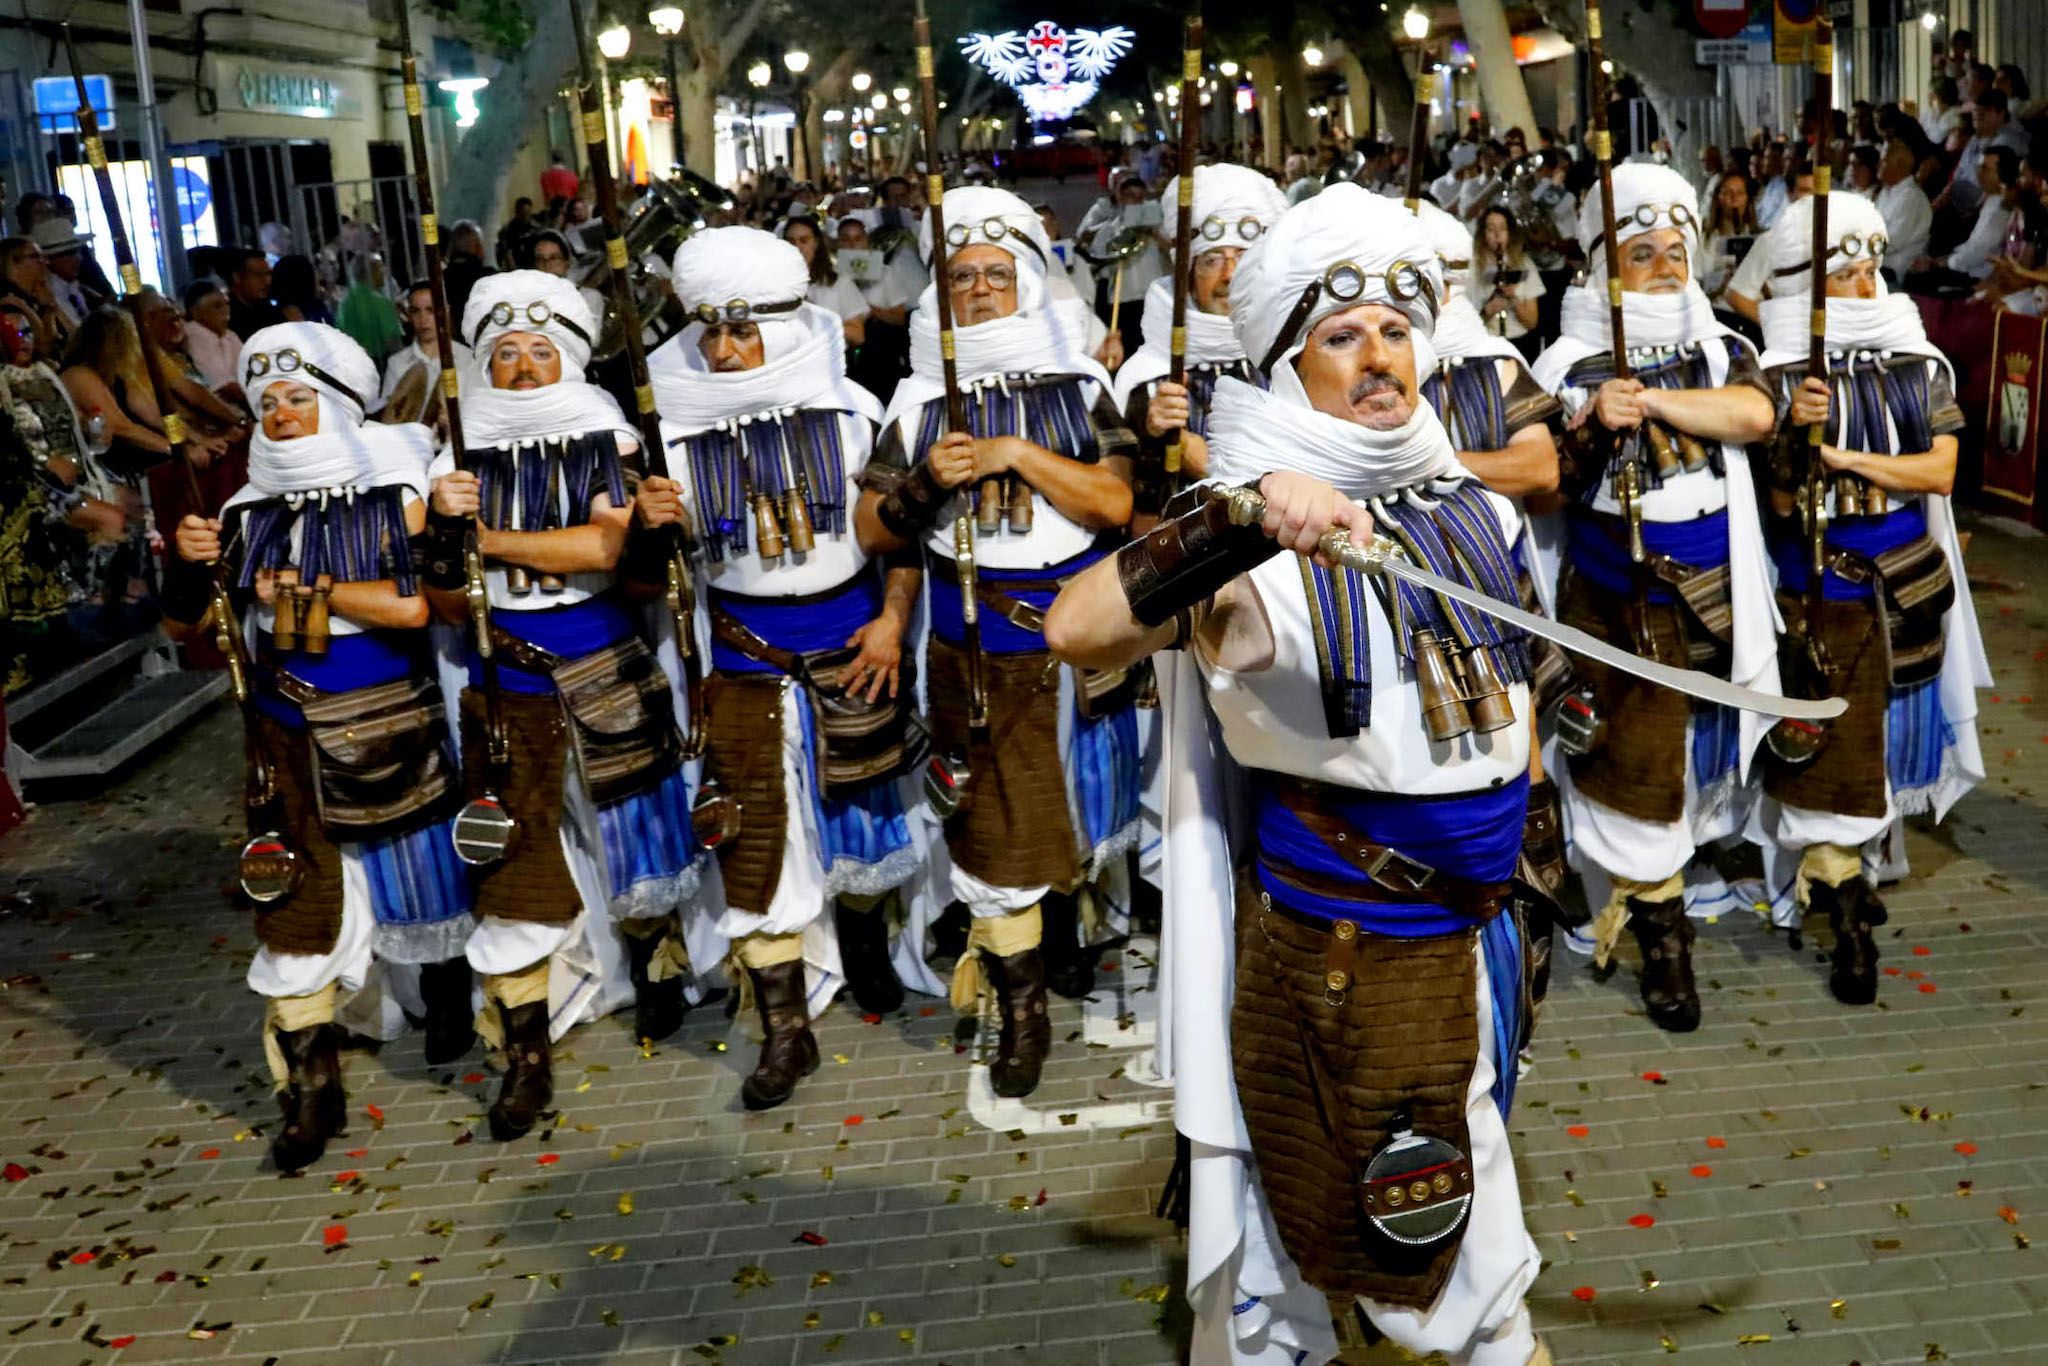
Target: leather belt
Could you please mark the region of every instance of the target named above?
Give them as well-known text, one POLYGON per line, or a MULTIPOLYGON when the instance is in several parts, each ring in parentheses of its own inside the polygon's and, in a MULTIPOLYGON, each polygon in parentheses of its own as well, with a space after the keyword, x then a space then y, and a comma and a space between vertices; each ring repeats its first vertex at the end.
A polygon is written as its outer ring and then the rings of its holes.
POLYGON ((1481 882, 1440 871, 1389 846, 1369 839, 1329 809, 1353 794, 1348 789, 1277 773, 1263 772, 1258 776, 1286 809, 1339 858, 1365 875, 1369 882, 1363 884, 1288 865, 1262 854, 1264 864, 1282 883, 1310 895, 1378 904, 1419 902, 1440 905, 1483 922, 1498 914, 1514 892, 1510 881, 1481 882))

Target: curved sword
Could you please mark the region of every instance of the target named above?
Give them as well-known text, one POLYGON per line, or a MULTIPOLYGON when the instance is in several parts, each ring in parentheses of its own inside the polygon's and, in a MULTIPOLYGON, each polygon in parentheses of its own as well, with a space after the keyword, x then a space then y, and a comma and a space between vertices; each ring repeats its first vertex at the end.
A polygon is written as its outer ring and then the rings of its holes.
MULTIPOLYGON (((1579 629, 1541 616, 1414 565, 1390 539, 1376 535, 1367 545, 1355 544, 1345 528, 1332 528, 1322 537, 1318 548, 1330 560, 1363 573, 1400 578, 1552 641, 1570 651, 1676 691, 1717 704, 1779 718, 1828 721, 1847 710, 1846 698, 1834 697, 1816 700, 1790 698, 1753 689, 1694 670, 1680 668, 1642 657, 1598 639, 1579 629)), ((1264 499, 1251 489, 1230 489, 1221 494, 1229 501, 1232 522, 1250 526, 1264 519, 1264 499)))

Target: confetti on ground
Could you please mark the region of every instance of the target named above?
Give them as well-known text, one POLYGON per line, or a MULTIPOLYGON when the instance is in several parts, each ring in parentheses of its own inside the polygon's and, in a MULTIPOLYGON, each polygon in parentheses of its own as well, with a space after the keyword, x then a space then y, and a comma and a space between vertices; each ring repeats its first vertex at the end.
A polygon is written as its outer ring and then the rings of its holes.
POLYGON ((1596 1296, 1596 1290, 1590 1286, 1579 1286, 1572 1291, 1573 1297, 1583 1303, 1592 1303, 1596 1296))
POLYGON ((1713 1176, 1713 1167, 1702 1164, 1693 1166, 1690 1170, 1690 1174, 1697 1178, 1705 1178, 1713 1176))
POLYGON ((1648 1229, 1656 1223, 1655 1217, 1648 1214, 1637 1214, 1629 1218, 1627 1222, 1632 1226, 1639 1229, 1648 1229))
POLYGON ((1571 1125, 1566 1128, 1567 1135, 1577 1138, 1583 1138, 1588 1136, 1590 1131, 1588 1126, 1582 1125, 1571 1125))
POLYGON ((1975 1155, 1978 1150, 1977 1146, 1973 1143, 1965 1141, 1953 1145, 1953 1151, 1963 1155, 1975 1155))
POLYGON ((347 1227, 343 1224, 334 1224, 326 1227, 323 1231, 323 1241, 326 1246, 335 1247, 346 1243, 348 1235, 347 1227))

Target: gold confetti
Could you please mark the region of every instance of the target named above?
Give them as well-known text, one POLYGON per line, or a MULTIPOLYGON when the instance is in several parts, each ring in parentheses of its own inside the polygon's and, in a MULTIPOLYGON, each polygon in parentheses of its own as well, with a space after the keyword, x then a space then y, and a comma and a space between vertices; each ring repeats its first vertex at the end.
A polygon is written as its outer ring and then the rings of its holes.
POLYGON ((915 1328, 901 1328, 898 1333, 899 1341, 907 1345, 914 1343, 916 1335, 915 1328))
POLYGON ((1872 1239, 1872 1248, 1879 1250, 1896 1250, 1902 1246, 1901 1240, 1892 1238, 1872 1239))
POLYGON ((818 1310, 814 1309, 806 1313, 803 1320, 803 1328, 815 1328, 820 1326, 822 1316, 818 1310))
POLYGON ((1030 1201, 1028 1197, 1023 1195, 1012 1196, 1008 1204, 1009 1209, 1013 1211, 1023 1211, 1030 1208, 1030 1201))
POLYGON ((1771 1342, 1771 1335, 1766 1333, 1758 1333, 1756 1334, 1745 1334, 1738 1337, 1737 1345, 1744 1346, 1765 1344, 1771 1342))
POLYGON ((998 1256, 997 1260, 999 1265, 1005 1268, 1014 1268, 1017 1264, 1017 1259, 1014 1255, 1005 1253, 998 1256))
POLYGON ((409 1275, 407 1284, 411 1287, 417 1287, 423 1283, 423 1272, 415 1271, 409 1275))
POLYGON ((1641 1287, 1645 1291, 1657 1288, 1661 1282, 1653 1271, 1646 1270, 1641 1273, 1641 1287))
POLYGON ((471 1302, 467 1307, 468 1312, 474 1313, 481 1312, 490 1308, 494 1302, 495 1297, 494 1292, 488 1292, 476 1300, 471 1302))
POLYGON ((827 1353, 837 1352, 844 1343, 844 1334, 835 1334, 823 1344, 822 1350, 827 1353))
POLYGON ((1680 1350, 1677 1343, 1669 1334, 1660 1335, 1659 1344, 1667 1354, 1675 1354, 1680 1350))
POLYGON ((734 1334, 717 1334, 707 1339, 707 1345, 713 1348, 722 1348, 738 1345, 740 1338, 734 1334))
POLYGON ((743 1266, 731 1277, 731 1283, 737 1287, 737 1297, 742 1297, 754 1290, 773 1286, 773 1278, 764 1268, 757 1264, 748 1264, 743 1266))
POLYGON ((810 1286, 814 1289, 823 1288, 833 1283, 833 1273, 828 1270, 821 1270, 814 1273, 811 1279, 810 1286))
POLYGON ((620 1192, 616 1204, 617 1211, 621 1216, 630 1215, 634 1212, 634 1197, 632 1191, 620 1192))
POLYGON ((621 1260, 626 1253, 627 1249, 626 1245, 622 1244, 618 1244, 613 1246, 608 1259, 613 1262, 621 1260))
POLYGON ((709 1042, 708 1047, 709 1051, 715 1053, 723 1053, 728 1051, 728 1044, 723 1040, 709 1042))
POLYGON ((845 1055, 836 1053, 832 1055, 835 1064, 842 1065, 846 1065, 850 1063, 850 1059, 845 1055))
POLYGON ((1652 1186, 1654 1198, 1663 1199, 1668 1197, 1668 1190, 1665 1184, 1660 1181, 1653 1181, 1652 1186))
POLYGON ((605 1326, 616 1328, 622 1326, 619 1314, 614 1309, 604 1309, 601 1314, 601 1319, 605 1326))
POLYGON ((1948 1360, 1948 1356, 1938 1343, 1928 1341, 1925 1345, 1925 1353, 1924 1360, 1930 1362, 1948 1360))
POLYGON ((1846 1301, 1837 1299, 1830 1303, 1830 1314, 1833 1319, 1846 1319, 1847 1308, 1846 1301))
POLYGON ((866 1322, 869 1327, 879 1327, 884 1325, 885 1317, 881 1310, 869 1310, 866 1315, 866 1322))
POLYGON ((2013 1238, 2016 1249, 2021 1250, 2026 1250, 2030 1248, 2031 1244, 2028 1236, 2022 1233, 2014 1233, 2013 1238))
POLYGON ((948 1205, 960 1203, 962 1193, 960 1189, 956 1187, 947 1191, 946 1197, 943 1203, 948 1205))

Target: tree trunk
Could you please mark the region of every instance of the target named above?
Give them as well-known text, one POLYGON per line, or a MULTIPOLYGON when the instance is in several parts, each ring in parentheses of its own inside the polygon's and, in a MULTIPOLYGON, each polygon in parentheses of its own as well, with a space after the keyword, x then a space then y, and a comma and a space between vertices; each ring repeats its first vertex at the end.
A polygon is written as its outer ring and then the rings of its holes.
POLYGON ((679 126, 684 137, 685 163, 689 169, 709 178, 715 176, 717 81, 707 69, 701 66, 693 66, 679 74, 680 92, 678 107, 679 126))
MULTIPOLYGON (((1713 138, 1712 129, 1695 125, 1682 129, 1679 102, 1715 95, 1716 69, 1696 65, 1691 40, 1675 38, 1667 15, 1646 16, 1626 7, 1606 12, 1605 47, 1617 75, 1635 76, 1657 115, 1663 133, 1673 144, 1672 166, 1680 168, 1695 166, 1699 147, 1713 138)), ((1538 9, 1549 22, 1582 50, 1585 43, 1582 8, 1569 0, 1538 0, 1538 9)))
POLYGON ((1385 132, 1390 132, 1398 142, 1405 140, 1412 125, 1415 78, 1393 39, 1391 29, 1384 22, 1369 25, 1355 34, 1346 34, 1347 45, 1352 48, 1386 120, 1385 132))
POLYGON ((1263 161, 1267 167, 1277 170, 1283 166, 1285 140, 1280 118, 1277 64, 1269 53, 1249 58, 1246 64, 1246 73, 1254 87, 1259 132, 1263 142, 1263 161))
POLYGON ((449 171, 436 202, 443 222, 472 218, 482 222, 495 222, 505 214, 505 183, 519 151, 536 121, 542 119, 576 65, 576 47, 566 5, 539 6, 534 37, 525 48, 503 65, 479 101, 483 109, 477 121, 448 152, 449 171))
MULTIPOLYGON (((1535 119, 1523 77, 1514 59, 1511 38, 1500 0, 1458 0, 1460 15, 1475 61, 1483 103, 1491 130, 1504 131, 1512 126, 1520 128, 1527 139, 1534 139, 1535 119)), ((1669 25, 1667 21, 1665 42, 1670 43, 1669 25)))

